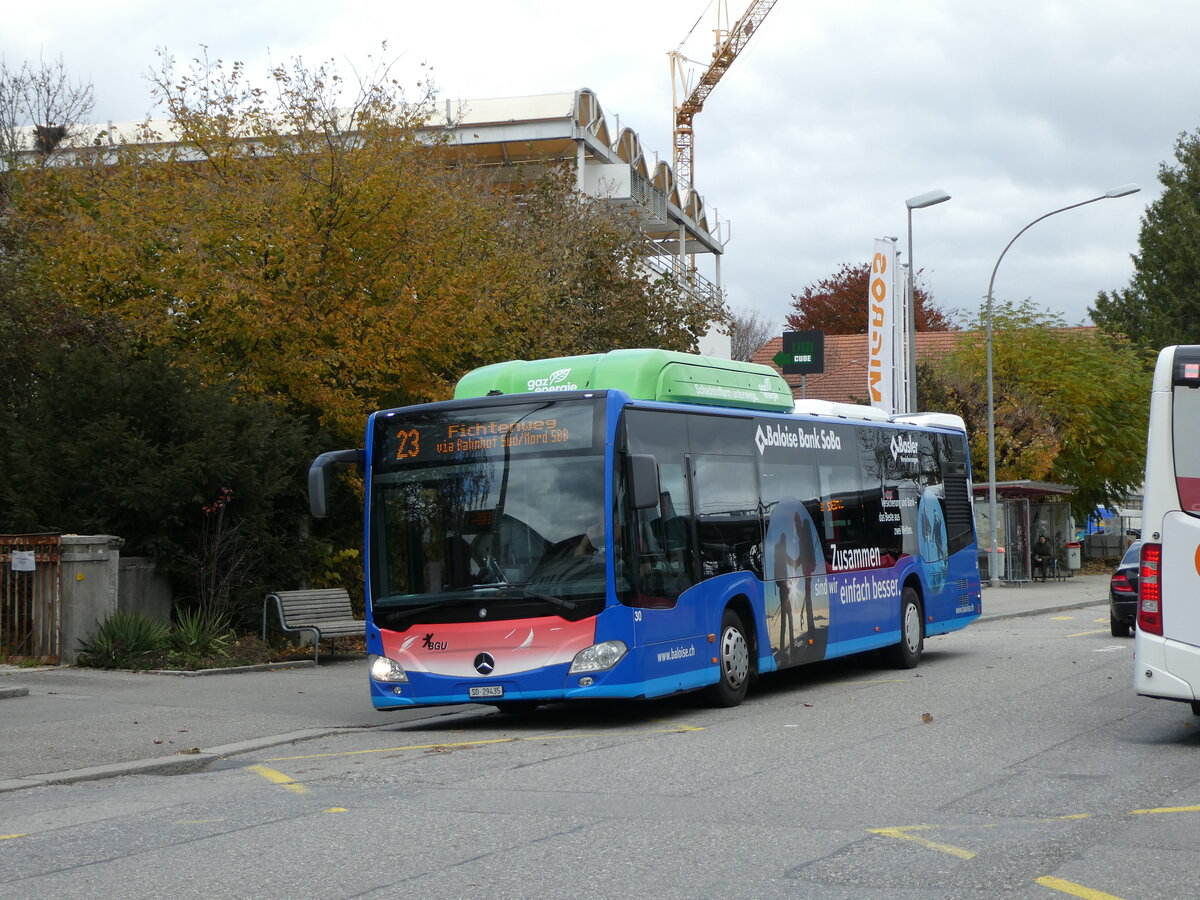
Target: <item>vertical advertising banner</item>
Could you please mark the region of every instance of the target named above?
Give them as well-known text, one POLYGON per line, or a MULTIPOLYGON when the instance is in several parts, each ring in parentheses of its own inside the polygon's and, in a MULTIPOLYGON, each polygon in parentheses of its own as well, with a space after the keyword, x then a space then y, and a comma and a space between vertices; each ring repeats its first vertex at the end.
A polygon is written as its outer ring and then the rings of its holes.
POLYGON ((870 268, 868 298, 868 386, 870 405, 881 409, 890 415, 895 412, 896 333, 898 304, 896 282, 895 244, 893 240, 881 238, 875 240, 874 251, 870 268))
POLYGON ((911 297, 912 279, 911 266, 907 265, 896 266, 897 271, 895 301, 894 308, 896 312, 894 319, 894 413, 899 414, 916 412, 911 406, 912 392, 912 381, 915 377, 913 362, 914 347, 910 341, 910 314, 909 301, 911 297))

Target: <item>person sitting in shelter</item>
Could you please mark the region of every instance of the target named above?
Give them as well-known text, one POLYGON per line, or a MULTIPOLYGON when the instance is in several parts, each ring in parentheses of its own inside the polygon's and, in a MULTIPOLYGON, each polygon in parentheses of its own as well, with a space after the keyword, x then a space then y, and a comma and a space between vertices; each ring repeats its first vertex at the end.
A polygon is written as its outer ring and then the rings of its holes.
POLYGON ((1055 557, 1054 547, 1046 535, 1042 533, 1035 543, 1031 551, 1031 576, 1034 581, 1038 580, 1037 573, 1041 570, 1041 581, 1046 583, 1048 571, 1052 568, 1055 557))

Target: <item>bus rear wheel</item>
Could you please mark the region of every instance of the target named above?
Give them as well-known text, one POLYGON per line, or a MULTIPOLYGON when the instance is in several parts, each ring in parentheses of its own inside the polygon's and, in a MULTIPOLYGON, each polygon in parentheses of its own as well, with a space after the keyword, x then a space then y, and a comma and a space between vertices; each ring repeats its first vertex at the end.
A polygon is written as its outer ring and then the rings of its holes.
POLYGON ((896 668, 915 668, 919 663, 923 649, 924 636, 920 598, 912 587, 905 587, 902 593, 900 615, 900 626, 901 638, 899 643, 889 648, 887 654, 889 662, 896 668))
POLYGON ((732 609, 726 609, 723 615, 718 641, 719 681, 708 689, 707 696, 712 706, 731 707, 739 705, 746 695, 750 679, 751 665, 750 646, 741 617, 732 609))

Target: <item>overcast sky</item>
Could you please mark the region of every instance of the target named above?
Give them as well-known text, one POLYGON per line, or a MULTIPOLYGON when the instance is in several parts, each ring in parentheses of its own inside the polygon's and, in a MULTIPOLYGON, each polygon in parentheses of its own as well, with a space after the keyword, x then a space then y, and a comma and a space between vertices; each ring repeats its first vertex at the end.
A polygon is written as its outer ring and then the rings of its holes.
MULTIPOLYGON (((997 299, 1031 298, 1075 323, 1084 321, 1097 292, 1127 285, 1144 207, 1159 195, 1159 164, 1171 160, 1177 135, 1200 127, 1200 69, 1194 47, 1200 31, 1200 4, 1192 0, 889 0, 780 0, 695 119, 695 185, 731 229, 721 272, 733 308, 757 310, 781 326, 794 294, 847 263, 868 260, 875 236, 896 235, 906 249, 906 198, 942 188, 954 199, 913 214, 915 262, 941 308, 979 310, 996 258, 1019 229, 1044 213, 1135 181, 1142 193, 1074 209, 1036 225, 1008 251, 996 277, 997 299)), ((646 155, 671 156, 672 98, 668 53, 686 39, 685 54, 706 64, 717 19, 709 0, 610 0, 605 4, 536 0, 278 2, 213 0, 197 5, 138 0, 10 4, 0 36, 0 52, 10 67, 26 59, 62 59, 72 73, 95 86, 95 120, 130 121, 154 111, 146 76, 162 47, 185 62, 206 45, 212 57, 246 62, 254 72, 299 54, 313 64, 327 58, 362 69, 384 39, 402 82, 414 84, 424 63, 431 65, 441 96, 455 100, 593 89, 610 117, 639 133, 646 155)), ((728 0, 733 19, 745 11, 749 0, 728 0)))

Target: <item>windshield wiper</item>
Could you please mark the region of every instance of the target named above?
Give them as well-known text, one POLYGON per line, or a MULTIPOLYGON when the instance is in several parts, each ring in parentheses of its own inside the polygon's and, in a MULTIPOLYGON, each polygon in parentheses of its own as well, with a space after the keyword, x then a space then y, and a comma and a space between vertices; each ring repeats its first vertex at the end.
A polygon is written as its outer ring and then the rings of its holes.
POLYGON ((531 590, 527 586, 503 582, 478 585, 474 590, 479 591, 487 590, 489 591, 510 590, 518 592, 521 599, 535 599, 544 601, 563 609, 572 610, 578 608, 578 602, 569 599, 531 590))

